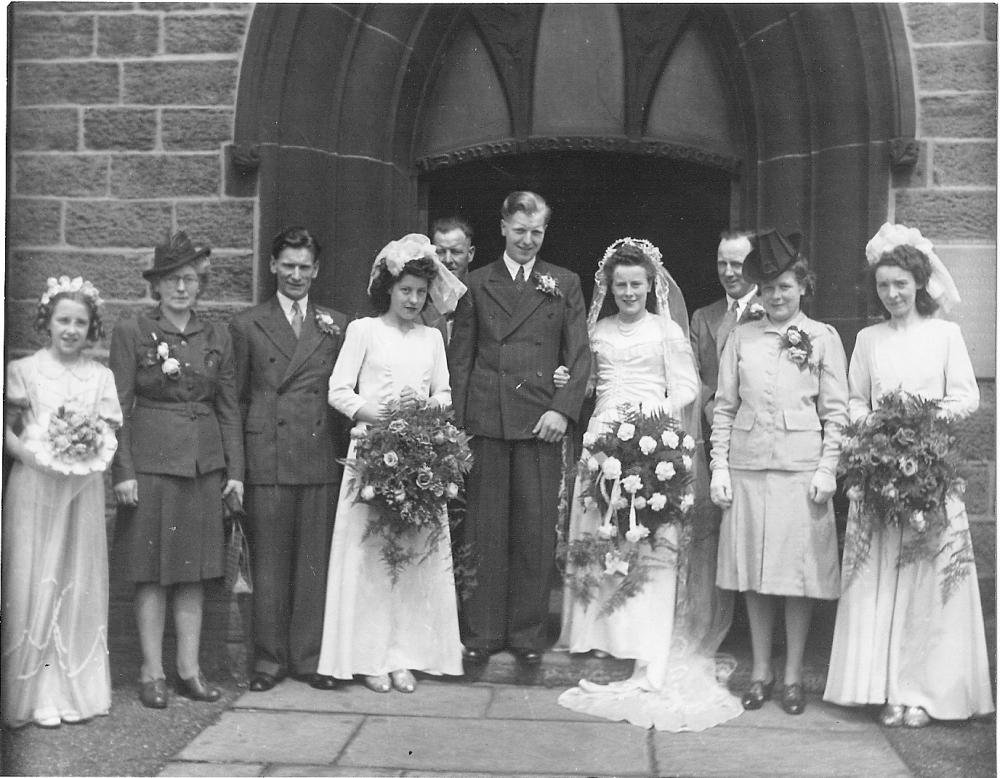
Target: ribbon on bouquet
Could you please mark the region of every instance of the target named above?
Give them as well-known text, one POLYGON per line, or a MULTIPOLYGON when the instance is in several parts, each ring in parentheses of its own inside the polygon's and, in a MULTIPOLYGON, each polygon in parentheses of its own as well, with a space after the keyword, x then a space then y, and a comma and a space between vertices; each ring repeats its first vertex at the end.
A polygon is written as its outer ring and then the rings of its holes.
MULTIPOLYGON (((609 495, 607 486, 608 480, 604 478, 600 478, 600 489, 602 495, 608 503, 608 508, 604 518, 603 524, 598 529, 599 535, 607 539, 611 538, 616 534, 617 530, 612 521, 616 510, 616 505, 621 493, 620 476, 614 479, 609 495)), ((634 518, 634 508, 631 516, 634 518)))

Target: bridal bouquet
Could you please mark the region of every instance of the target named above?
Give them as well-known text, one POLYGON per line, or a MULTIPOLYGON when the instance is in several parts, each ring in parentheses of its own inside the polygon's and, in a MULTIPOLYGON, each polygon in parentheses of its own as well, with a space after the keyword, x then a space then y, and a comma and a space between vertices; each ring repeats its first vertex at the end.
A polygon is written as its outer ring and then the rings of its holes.
POLYGON ((948 539, 947 497, 964 492, 951 421, 942 415, 940 403, 897 389, 881 396, 879 408, 845 430, 839 470, 856 520, 849 523, 844 566, 844 578, 849 582, 869 556, 872 535, 884 527, 910 527, 914 532, 914 538, 903 545, 899 566, 943 553, 949 556, 942 584, 942 598, 946 601, 954 586, 970 573, 972 560, 971 539, 966 531, 948 539))
POLYGON ((683 524, 694 502, 692 487, 692 456, 696 442, 680 428, 674 419, 658 412, 646 416, 636 407, 627 406, 620 409, 620 420, 614 423, 609 431, 599 436, 588 433, 583 437, 584 448, 579 465, 581 491, 578 497, 585 510, 597 510, 603 518, 598 530, 570 542, 565 551, 567 566, 565 581, 577 598, 587 606, 592 601, 607 578, 619 578, 615 591, 602 607, 602 613, 608 614, 642 590, 656 564, 649 552, 668 542, 656 534, 660 528, 671 523, 683 524))
POLYGON ((358 499, 374 507, 364 537, 378 536, 382 538, 381 554, 395 585, 405 565, 423 561, 436 551, 447 526, 447 502, 460 496, 465 475, 472 467, 469 437, 451 423, 451 411, 427 407, 404 411, 392 404, 386 417, 366 429, 355 429, 351 434, 356 441, 355 458, 343 462, 353 470, 358 499), (421 549, 415 542, 421 530, 428 530, 421 549))
POLYGON ((37 422, 28 428, 25 447, 34 454, 39 464, 60 473, 71 475, 82 475, 105 471, 117 448, 117 440, 112 426, 105 420, 72 403, 66 403, 58 408, 55 413, 41 415, 37 422))

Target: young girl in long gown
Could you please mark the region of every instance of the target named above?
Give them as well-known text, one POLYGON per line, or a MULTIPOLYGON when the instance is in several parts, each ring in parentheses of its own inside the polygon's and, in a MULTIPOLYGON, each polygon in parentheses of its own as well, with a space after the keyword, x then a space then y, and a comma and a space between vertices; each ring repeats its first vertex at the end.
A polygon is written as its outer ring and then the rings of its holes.
POLYGON ((40 305, 37 326, 51 338, 49 346, 8 365, 4 432, 6 452, 15 459, 5 495, 3 529, 3 722, 11 728, 32 722, 46 728, 108 714, 111 698, 107 635, 108 581, 104 472, 117 446, 112 429, 123 421, 111 371, 82 354, 83 349, 102 335, 98 292, 88 281, 51 278, 40 305), (63 406, 107 425, 98 447, 69 458, 54 456, 48 433, 48 421, 63 406))
MULTIPOLYGON (((330 557, 325 618, 318 672, 347 680, 360 674, 370 690, 412 692, 416 684, 411 669, 431 674, 462 675, 463 669, 457 618, 457 607, 446 511, 442 508, 444 531, 434 553, 402 568, 395 584, 381 556, 381 538, 364 536, 373 507, 357 501, 357 488, 348 469, 341 486, 330 557)), ((330 380, 329 403, 363 427, 381 418, 385 403, 396 400, 405 408, 425 403, 442 407, 450 405, 451 393, 442 332, 421 323, 420 314, 429 295, 442 314, 453 308, 464 287, 441 265, 427 237, 411 234, 386 246, 375 261, 368 293, 381 316, 351 321, 330 380), (441 291, 447 284, 452 291, 451 297, 441 291)), ((428 531, 421 531, 412 541, 422 549, 428 531)), ((353 440, 347 458, 353 458, 356 446, 353 440)))
MULTIPOLYGON (((879 718, 885 726, 922 727, 934 719, 962 719, 994 712, 980 595, 975 566, 944 603, 941 590, 942 570, 952 555, 942 552, 931 559, 921 558, 899 567, 901 546, 914 539, 914 530, 908 527, 886 527, 873 534, 867 560, 851 579, 845 579, 838 609, 825 700, 843 705, 884 705, 879 718)), ((861 419, 878 406, 880 395, 897 388, 941 402, 942 410, 953 417, 967 416, 979 406, 979 391, 969 356, 957 324, 933 317, 959 299, 949 272, 933 252, 933 246, 917 230, 886 223, 868 245, 866 254, 872 267, 875 291, 890 319, 860 331, 849 368, 849 411, 852 422, 861 419)), ((957 549, 970 542, 968 520, 962 499, 952 495, 945 506, 949 523, 945 538, 957 549)), ((853 505, 849 523, 860 520, 853 505)))
MULTIPOLYGON (((650 550, 651 576, 642 589, 609 614, 602 613, 602 606, 614 593, 617 581, 608 577, 595 600, 584 607, 567 587, 563 608, 563 626, 559 645, 576 654, 596 650, 636 661, 631 679, 602 686, 585 680, 559 697, 559 703, 572 710, 668 731, 703 730, 741 714, 740 702, 720 683, 714 654, 729 625, 717 603, 713 576, 701 576, 698 569, 707 561, 714 570, 714 542, 707 554, 700 548, 706 534, 695 517, 695 525, 683 531, 673 524, 660 527, 657 548, 650 550)), ((597 272, 597 289, 590 313, 591 344, 596 382, 596 406, 587 431, 595 436, 607 432, 619 417, 621 405, 641 406, 642 413, 663 412, 675 417, 696 440, 699 435, 694 400, 701 395, 688 336, 671 315, 686 326, 687 318, 679 292, 660 262, 660 252, 650 243, 627 238, 613 243, 606 253, 597 272), (600 319, 606 291, 611 292, 618 313, 600 319), (660 313, 647 311, 647 298, 654 289, 660 313)), ((585 508, 579 496, 573 500, 568 538, 571 542, 598 529, 602 519, 596 506, 585 508)), ((703 460, 696 463, 696 517, 709 511, 703 460)), ((701 458, 702 446, 696 443, 691 457, 701 458)), ((579 478, 575 494, 580 495, 579 478)))

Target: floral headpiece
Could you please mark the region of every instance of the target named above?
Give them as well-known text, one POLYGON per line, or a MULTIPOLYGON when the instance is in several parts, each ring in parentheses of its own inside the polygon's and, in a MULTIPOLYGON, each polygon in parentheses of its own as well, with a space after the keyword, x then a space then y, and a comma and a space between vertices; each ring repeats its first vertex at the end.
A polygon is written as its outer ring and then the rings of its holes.
POLYGON ((373 263, 368 288, 369 295, 375 281, 383 268, 397 279, 408 261, 421 258, 431 259, 435 264, 437 274, 430 282, 428 294, 436 309, 443 315, 454 311, 460 298, 465 294, 466 288, 438 258, 434 246, 426 235, 411 233, 398 240, 392 241, 381 250, 373 263))
POLYGON ((61 293, 79 293, 91 301, 95 308, 99 308, 103 303, 96 287, 90 282, 78 276, 72 279, 65 275, 58 278, 52 277, 47 279, 47 287, 40 299, 40 306, 47 306, 53 297, 61 293))
POLYGON ((623 246, 631 246, 637 248, 652 262, 655 267, 662 267, 662 254, 658 248, 648 240, 644 239, 637 239, 630 237, 623 237, 615 241, 606 249, 602 258, 598 264, 595 278, 599 278, 603 273, 603 268, 606 262, 613 256, 617 249, 623 246))
POLYGON ((916 228, 909 228, 904 225, 885 222, 866 245, 866 257, 869 265, 873 265, 886 253, 900 245, 909 245, 923 253, 929 260, 931 271, 926 287, 929 296, 937 302, 942 312, 946 313, 955 305, 961 302, 961 297, 950 273, 936 254, 932 243, 916 228))

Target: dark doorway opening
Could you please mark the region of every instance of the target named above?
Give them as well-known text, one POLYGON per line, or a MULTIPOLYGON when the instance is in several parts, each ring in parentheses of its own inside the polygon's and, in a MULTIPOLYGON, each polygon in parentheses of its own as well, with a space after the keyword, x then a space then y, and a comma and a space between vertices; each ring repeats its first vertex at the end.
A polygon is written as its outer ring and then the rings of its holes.
POLYGON ((540 256, 580 274, 585 298, 589 304, 597 264, 607 246, 622 236, 650 239, 662 251, 664 263, 682 289, 689 312, 722 296, 714 264, 719 232, 729 226, 732 177, 724 171, 672 159, 621 154, 586 152, 544 152, 481 160, 436 171, 421 177, 430 226, 435 218, 458 213, 468 219, 475 230, 476 257, 473 269, 499 258, 504 247, 499 228, 499 209, 507 193, 524 188, 543 195, 554 211, 540 256))

